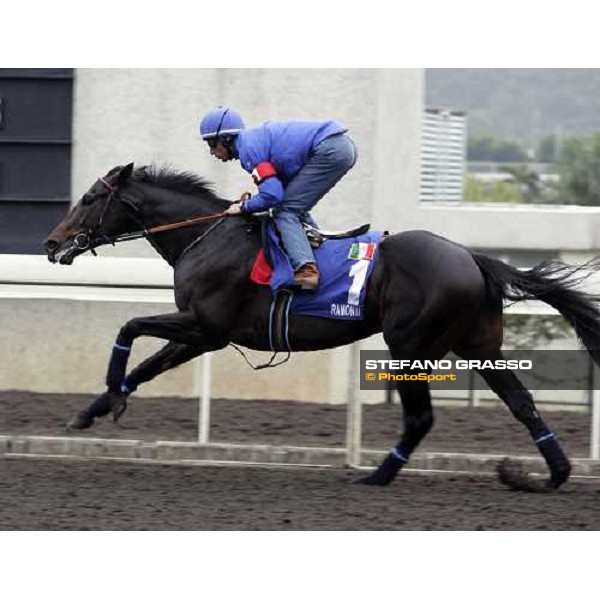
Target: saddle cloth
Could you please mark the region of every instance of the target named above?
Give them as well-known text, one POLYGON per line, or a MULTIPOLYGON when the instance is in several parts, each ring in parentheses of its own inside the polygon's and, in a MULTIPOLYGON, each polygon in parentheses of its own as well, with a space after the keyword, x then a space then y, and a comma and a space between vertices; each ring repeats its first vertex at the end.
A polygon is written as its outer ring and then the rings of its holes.
MULTIPOLYGON (((293 288, 294 295, 289 306, 289 314, 303 315, 345 320, 362 320, 364 316, 364 302, 368 281, 374 267, 379 243, 384 235, 384 231, 371 231, 357 237, 326 240, 314 253, 320 273, 320 286, 315 292, 293 288)), ((279 290, 291 287, 293 280, 293 271, 275 225, 270 219, 266 224, 266 229, 264 237, 266 249, 259 252, 250 276, 251 280, 258 284, 269 285, 275 296, 279 290)))

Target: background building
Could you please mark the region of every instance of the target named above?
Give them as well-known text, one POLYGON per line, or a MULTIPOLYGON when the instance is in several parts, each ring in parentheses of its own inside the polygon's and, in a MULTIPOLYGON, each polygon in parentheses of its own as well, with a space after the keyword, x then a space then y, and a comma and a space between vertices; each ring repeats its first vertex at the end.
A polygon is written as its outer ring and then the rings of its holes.
MULTIPOLYGON (((360 150, 357 166, 317 207, 315 218, 332 229, 370 221, 375 229, 428 229, 471 247, 532 260, 555 253, 572 262, 598 252, 600 209, 595 207, 464 205, 454 199, 420 201, 421 157, 424 114, 424 70, 415 69, 5 69, 0 72, 0 253, 41 253, 40 242, 68 208, 70 199, 76 199, 100 176, 114 166, 134 161, 138 165, 155 163, 198 172, 213 181, 221 196, 236 198, 253 183, 237 164, 223 164, 212 159, 198 135, 198 117, 220 103, 238 109, 250 127, 267 119, 334 118, 347 125, 360 150)), ((131 317, 169 312, 172 306, 156 304, 0 299, 0 325, 4 334, 0 358, 12 368, 1 371, 0 389, 26 389, 49 392, 101 392, 109 352, 119 327, 131 317)), ((348 347, 335 350, 294 356, 291 362, 278 369, 252 373, 236 353, 226 350, 215 356, 214 397, 293 399, 324 402, 344 402, 347 393, 348 347)), ((200 384, 191 365, 166 374, 139 390, 140 395, 192 395, 200 384)), ((101 250, 102 255, 138 257, 154 256, 154 251, 142 241, 101 250)), ((132 364, 158 349, 163 342, 143 339, 136 343, 132 364)), ((365 342, 365 347, 384 347, 379 335, 365 342)), ((380 401, 384 394, 364 393, 364 401, 380 401)), ((265 357, 251 352, 257 362, 265 357)))

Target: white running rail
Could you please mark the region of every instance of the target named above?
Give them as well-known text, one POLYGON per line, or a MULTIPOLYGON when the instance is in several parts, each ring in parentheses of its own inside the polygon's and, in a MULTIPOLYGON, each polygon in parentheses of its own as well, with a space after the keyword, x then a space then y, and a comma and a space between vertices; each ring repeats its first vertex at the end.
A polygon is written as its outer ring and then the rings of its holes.
MULTIPOLYGON (((140 302, 173 304, 173 271, 161 258, 125 258, 80 256, 72 266, 50 264, 44 255, 0 255, 0 298, 55 299, 106 302, 140 302)), ((348 387, 348 413, 346 439, 346 456, 349 465, 356 465, 360 462, 361 440, 361 419, 362 409, 359 396, 348 387)), ((199 402, 199 443, 205 444, 209 442, 210 397, 211 393, 211 354, 207 353, 197 365, 197 374, 203 381, 199 402)), ((592 390, 590 438, 590 458, 600 459, 600 390, 592 390)), ((513 314, 550 315, 558 313, 546 304, 532 301, 519 303, 508 308, 506 312, 513 314)), ((600 277, 595 273, 584 287, 599 289, 600 277)), ((352 366, 357 364, 357 350, 350 353, 352 366)), ((359 379, 357 372, 354 381, 359 379)))

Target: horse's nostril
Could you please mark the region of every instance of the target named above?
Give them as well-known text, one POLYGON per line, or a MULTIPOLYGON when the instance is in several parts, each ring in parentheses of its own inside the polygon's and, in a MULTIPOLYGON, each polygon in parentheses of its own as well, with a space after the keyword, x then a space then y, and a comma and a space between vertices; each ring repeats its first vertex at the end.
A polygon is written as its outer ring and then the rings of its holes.
POLYGON ((44 248, 48 251, 56 250, 58 248, 59 244, 57 241, 49 239, 44 244, 44 248))

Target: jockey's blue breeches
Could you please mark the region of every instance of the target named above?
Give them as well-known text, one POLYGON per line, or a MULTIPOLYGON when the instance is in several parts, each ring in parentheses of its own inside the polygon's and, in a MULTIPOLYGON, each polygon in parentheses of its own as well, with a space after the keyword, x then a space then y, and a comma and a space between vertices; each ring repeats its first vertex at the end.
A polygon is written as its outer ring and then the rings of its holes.
POLYGON ((307 221, 314 225, 309 212, 341 179, 354 165, 357 159, 357 151, 354 142, 345 134, 338 134, 325 139, 313 150, 307 163, 290 182, 285 191, 284 199, 275 212, 274 218, 294 271, 307 263, 315 262, 313 253, 300 221, 307 221))

